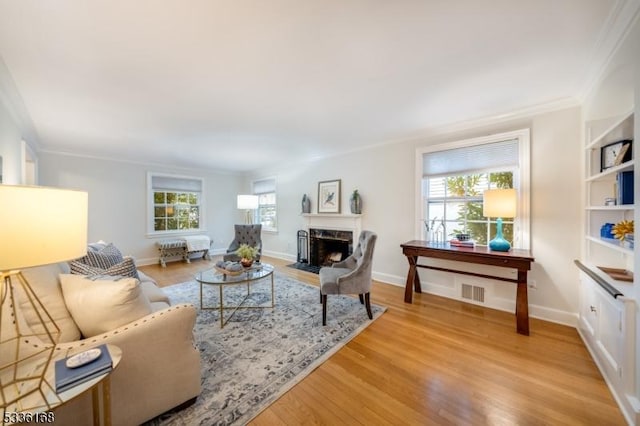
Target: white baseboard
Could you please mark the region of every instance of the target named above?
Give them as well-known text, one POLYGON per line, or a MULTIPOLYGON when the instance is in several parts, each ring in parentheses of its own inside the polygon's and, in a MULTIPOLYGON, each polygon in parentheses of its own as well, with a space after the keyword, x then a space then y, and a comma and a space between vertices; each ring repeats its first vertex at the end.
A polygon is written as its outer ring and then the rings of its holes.
POLYGON ((267 250, 263 251, 263 255, 280 259, 288 261, 295 262, 297 261, 297 257, 298 256, 290 254, 281 252, 270 251, 265 251, 267 250))
MULTIPOLYGON (((539 319, 572 327, 577 327, 578 321, 578 317, 577 313, 568 312, 542 306, 529 304, 529 313, 530 317, 539 319)), ((471 302, 460 297, 454 287, 443 286, 422 282, 422 288, 423 292, 449 298, 467 303, 471 302)), ((499 298, 492 298, 483 303, 473 303, 477 305, 508 312, 515 312, 515 300, 510 300, 499 298)), ((380 282, 400 287, 404 287, 406 283, 406 276, 402 276, 372 271, 372 279, 380 282)), ((272 251, 264 251, 263 255, 293 262, 297 260, 296 256, 287 253, 272 251)), ((157 258, 139 259, 136 263, 138 265, 144 265, 157 264, 160 260, 157 258)), ((225 253, 226 249, 216 249, 211 251, 213 255, 221 255, 225 253)))
POLYGON ((395 275, 383 273, 372 271, 372 278, 377 281, 397 286, 404 287, 406 282, 406 277, 402 277, 395 275))
MULTIPOLYGON (((577 327, 578 322, 578 313, 563 311, 538 305, 529 304, 529 316, 535 318, 572 327, 577 327)), ((454 287, 444 286, 422 282, 422 288, 423 292, 449 298, 467 303, 472 303, 462 298, 458 293, 454 287)), ((494 298, 486 301, 486 303, 473 303, 481 306, 485 306, 490 308, 508 312, 515 312, 515 300, 510 300, 499 298, 494 298)), ((377 281, 402 287, 406 286, 406 276, 400 276, 377 272, 372 273, 373 278, 377 281)))

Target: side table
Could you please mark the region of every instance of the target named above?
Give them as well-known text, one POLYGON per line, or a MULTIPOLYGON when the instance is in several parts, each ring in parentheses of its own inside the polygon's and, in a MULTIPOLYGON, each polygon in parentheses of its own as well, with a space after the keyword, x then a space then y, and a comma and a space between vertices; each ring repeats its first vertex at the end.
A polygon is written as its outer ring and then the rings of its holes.
MULTIPOLYGON (((49 412, 55 414, 55 409, 84 394, 88 391, 92 391, 92 405, 93 425, 111 426, 111 409, 110 376, 120 363, 122 356, 122 352, 120 348, 114 345, 106 345, 112 360, 112 370, 60 393, 55 393, 55 362, 90 348, 83 348, 82 351, 76 350, 60 351, 56 350, 53 357, 49 363, 45 375, 45 380, 50 386, 43 384, 40 391, 25 397, 26 405, 22 400, 3 409, 0 425, 11 424, 26 421, 30 421, 40 413, 49 412), (22 408, 27 406, 32 408, 22 408)), ((48 421, 37 421, 42 424, 48 421)), ((43 420, 44 417, 37 417, 43 420)), ((56 416, 52 416, 53 421, 56 416)))

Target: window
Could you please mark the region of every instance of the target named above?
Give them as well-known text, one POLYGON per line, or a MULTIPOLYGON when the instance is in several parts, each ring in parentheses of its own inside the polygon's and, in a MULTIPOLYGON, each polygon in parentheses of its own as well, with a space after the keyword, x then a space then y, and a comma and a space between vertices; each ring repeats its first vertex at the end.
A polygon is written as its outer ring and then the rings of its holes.
POLYGON ((423 239, 427 239, 427 228, 440 237, 449 240, 459 233, 468 233, 477 244, 486 245, 496 234, 496 218, 483 217, 483 192, 488 189, 505 188, 516 188, 518 192, 518 204, 516 218, 503 218, 503 235, 516 248, 529 248, 528 204, 529 170, 529 137, 528 130, 523 130, 426 148, 418 151, 421 174, 420 178, 421 197, 420 210, 421 234, 423 239))
POLYGON ((257 218, 257 223, 262 224, 263 230, 272 231, 277 231, 277 215, 276 192, 276 182, 275 178, 253 181, 253 193, 259 197, 259 205, 256 212, 257 218))
POLYGON ((203 214, 202 209, 203 195, 203 180, 198 178, 148 173, 148 187, 150 211, 149 216, 149 233, 184 233, 192 231, 201 231, 204 227, 202 222, 203 214))

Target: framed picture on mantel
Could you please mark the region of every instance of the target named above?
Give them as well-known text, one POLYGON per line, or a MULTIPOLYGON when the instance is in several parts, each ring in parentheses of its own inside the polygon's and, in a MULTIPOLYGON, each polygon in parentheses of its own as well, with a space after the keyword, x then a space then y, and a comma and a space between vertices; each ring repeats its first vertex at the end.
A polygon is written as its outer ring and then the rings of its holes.
POLYGON ((318 213, 340 213, 341 187, 341 181, 339 178, 338 180, 324 181, 318 183, 318 213))

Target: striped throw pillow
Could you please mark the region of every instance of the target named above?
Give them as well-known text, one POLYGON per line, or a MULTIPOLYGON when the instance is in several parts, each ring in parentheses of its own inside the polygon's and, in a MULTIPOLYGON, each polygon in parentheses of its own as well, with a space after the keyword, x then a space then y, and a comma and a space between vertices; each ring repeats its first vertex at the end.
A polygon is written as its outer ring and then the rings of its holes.
POLYGON ((131 277, 140 279, 133 258, 127 256, 120 262, 107 268, 103 268, 89 265, 79 260, 70 261, 69 264, 71 273, 79 275, 96 276, 102 275, 117 276, 131 277))
POLYGON ((80 260, 84 263, 90 266, 106 269, 118 264, 124 260, 122 253, 112 244, 110 243, 97 251, 92 250, 88 250, 86 255, 80 260))

